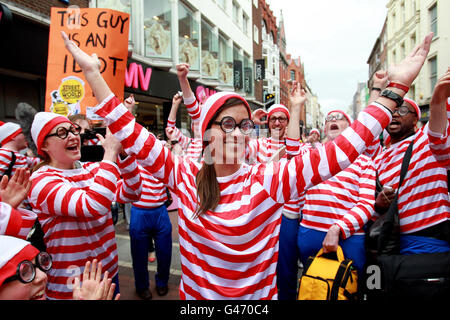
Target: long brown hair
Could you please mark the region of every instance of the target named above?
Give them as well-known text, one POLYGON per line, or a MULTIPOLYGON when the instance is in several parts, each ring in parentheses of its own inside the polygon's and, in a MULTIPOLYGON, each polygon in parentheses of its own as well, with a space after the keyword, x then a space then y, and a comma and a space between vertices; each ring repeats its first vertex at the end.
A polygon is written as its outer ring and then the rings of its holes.
MULTIPOLYGON (((197 174, 196 178, 196 182, 198 202, 196 211, 193 218, 196 218, 210 210, 214 210, 220 202, 220 188, 217 179, 216 171, 213 163, 209 161, 203 163, 202 167, 197 174)), ((230 98, 219 108, 208 124, 206 131, 211 128, 212 122, 216 120, 218 115, 227 108, 241 104, 243 104, 242 100, 235 98, 230 98)), ((203 140, 203 152, 209 143, 209 139, 203 140)))

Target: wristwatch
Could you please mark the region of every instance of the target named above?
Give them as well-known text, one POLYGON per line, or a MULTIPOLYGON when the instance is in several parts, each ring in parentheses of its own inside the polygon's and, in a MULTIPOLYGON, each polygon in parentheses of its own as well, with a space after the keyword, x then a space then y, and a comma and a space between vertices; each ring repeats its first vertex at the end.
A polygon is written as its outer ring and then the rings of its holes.
POLYGON ((385 97, 396 102, 397 106, 397 108, 401 106, 402 106, 404 101, 402 97, 396 93, 390 90, 383 90, 381 94, 382 97, 385 97))

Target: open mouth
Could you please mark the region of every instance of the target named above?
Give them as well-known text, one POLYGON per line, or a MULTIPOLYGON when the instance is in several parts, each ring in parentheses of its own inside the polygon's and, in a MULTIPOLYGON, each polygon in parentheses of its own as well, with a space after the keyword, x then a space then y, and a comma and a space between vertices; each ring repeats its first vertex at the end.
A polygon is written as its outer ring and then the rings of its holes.
POLYGON ((339 126, 336 124, 331 124, 330 126, 330 130, 339 130, 339 126))
POLYGON ((66 147, 66 149, 72 152, 76 152, 80 149, 79 148, 78 144, 74 144, 76 145, 71 145, 66 147))
POLYGON ((45 289, 42 289, 42 290, 35 294, 29 299, 32 300, 41 300, 45 299, 44 293, 45 295, 45 289))

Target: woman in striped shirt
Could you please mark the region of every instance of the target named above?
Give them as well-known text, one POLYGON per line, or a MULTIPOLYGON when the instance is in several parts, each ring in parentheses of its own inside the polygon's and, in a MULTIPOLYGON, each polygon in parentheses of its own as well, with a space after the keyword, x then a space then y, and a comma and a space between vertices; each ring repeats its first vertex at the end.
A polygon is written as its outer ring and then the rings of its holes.
POLYGON ((71 123, 67 117, 47 112, 36 113, 31 129, 31 133, 39 154, 45 159, 31 176, 32 185, 28 197, 33 209, 37 214, 44 233, 44 241, 53 260, 53 267, 48 273, 49 280, 46 291, 47 299, 72 299, 72 279, 83 272, 84 265, 88 260, 97 259, 111 276, 118 290, 118 260, 114 229, 111 213, 111 203, 116 199, 122 202, 136 201, 139 197, 141 182, 136 161, 131 156, 124 159, 118 157, 121 147, 111 134, 107 134, 105 138, 97 134, 105 150, 103 160, 97 163, 80 163, 80 127, 71 123))
MULTIPOLYGON (((298 197, 300 193, 325 180, 350 165, 381 130, 390 122, 392 109, 397 105, 392 99, 382 97, 364 110, 350 128, 321 151, 314 149, 305 156, 297 156, 290 160, 250 166, 244 162, 246 144, 253 127, 250 108, 245 100, 238 94, 226 92, 217 93, 208 98, 201 110, 200 125, 202 136, 206 142, 204 148, 204 161, 199 163, 174 156, 151 134, 135 122, 134 118, 113 94, 99 72, 98 57, 87 55, 62 33, 66 47, 80 66, 97 99, 101 101, 96 113, 103 118, 111 131, 121 142, 125 151, 136 156, 141 165, 178 194, 180 248, 182 271, 180 293, 181 299, 276 299, 276 269, 278 250, 278 239, 282 208, 285 202, 298 197)), ((410 86, 417 75, 429 50, 432 33, 419 48, 392 70, 391 79, 410 86)), ((398 95, 405 94, 399 89, 398 95)))

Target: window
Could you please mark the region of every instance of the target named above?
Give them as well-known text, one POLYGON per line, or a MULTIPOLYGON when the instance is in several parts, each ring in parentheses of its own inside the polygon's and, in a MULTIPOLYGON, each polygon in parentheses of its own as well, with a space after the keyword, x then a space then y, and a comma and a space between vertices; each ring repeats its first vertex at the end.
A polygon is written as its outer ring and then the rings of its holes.
POLYGON ((239 9, 238 5, 234 2, 232 4, 232 18, 235 23, 238 24, 239 18, 238 13, 239 15, 239 9))
POLYGON ((429 59, 430 71, 430 81, 431 91, 433 91, 436 83, 437 81, 437 56, 435 56, 429 59))
POLYGON ((160 1, 152 3, 144 1, 144 41, 145 55, 151 57, 168 58, 172 58, 171 33, 171 6, 169 2, 160 1))
MULTIPOLYGON (((100 8, 107 8, 131 14, 131 0, 123 0, 119 1, 113 0, 97 0, 97 7, 100 8)), ((130 14, 129 32, 129 40, 131 40, 132 38, 131 30, 132 31, 131 25, 131 20, 132 18, 130 14)))
POLYGON ((257 26, 255 24, 254 26, 253 35, 253 39, 255 43, 259 44, 259 30, 257 26))
POLYGON ((206 21, 202 20, 201 23, 201 31, 202 39, 201 43, 202 49, 202 67, 201 72, 203 77, 214 78, 218 79, 219 69, 219 42, 217 34, 214 34, 213 27, 209 25, 206 21))
POLYGON ((226 1, 224 0, 216 0, 217 3, 221 8, 226 9, 226 1))
POLYGON ((430 25, 430 32, 431 30, 434 34, 434 37, 438 36, 437 35, 437 4, 435 4, 429 9, 430 25))
POLYGON ((244 34, 247 35, 248 35, 248 27, 249 19, 244 13, 242 17, 243 18, 242 21, 242 29, 244 34))
POLYGON ((223 83, 229 85, 233 85, 233 59, 232 50, 228 43, 228 41, 225 37, 220 34, 219 37, 219 80, 223 83))
POLYGON ((295 81, 296 80, 295 77, 295 71, 294 70, 290 70, 290 80, 295 81))
POLYGON ((411 36, 411 42, 410 40, 411 44, 411 48, 414 48, 416 45, 416 33, 413 33, 411 36))
POLYGON ((406 52, 405 49, 405 44, 404 41, 401 45, 401 55, 400 59, 404 59, 405 57, 406 52))
POLYGON ((188 8, 180 2, 178 9, 179 43, 179 61, 185 63, 189 64, 191 70, 200 70, 199 59, 199 46, 198 33, 199 27, 197 22, 194 17, 194 13, 188 8))

